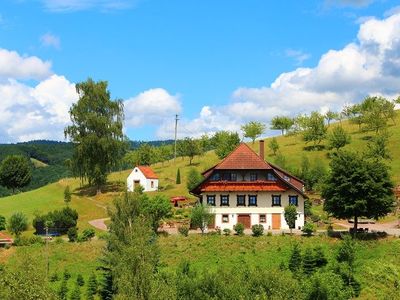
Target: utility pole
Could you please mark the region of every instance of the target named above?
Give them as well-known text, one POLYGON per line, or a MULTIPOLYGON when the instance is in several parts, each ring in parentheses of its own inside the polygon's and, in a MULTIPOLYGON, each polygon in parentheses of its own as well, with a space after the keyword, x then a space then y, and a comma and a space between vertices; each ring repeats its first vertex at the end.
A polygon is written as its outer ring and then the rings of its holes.
POLYGON ((178 119, 179 121, 178 116, 178 114, 176 114, 175 117, 175 137, 174 152, 174 162, 175 164, 177 153, 177 131, 178 119))

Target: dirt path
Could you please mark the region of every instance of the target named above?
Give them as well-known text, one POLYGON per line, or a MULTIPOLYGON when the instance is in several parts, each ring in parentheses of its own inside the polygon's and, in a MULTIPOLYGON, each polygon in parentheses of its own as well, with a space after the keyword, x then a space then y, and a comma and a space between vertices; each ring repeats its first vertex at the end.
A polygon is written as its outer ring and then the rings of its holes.
MULTIPOLYGON (((359 229, 360 228, 368 228, 370 232, 371 231, 373 230, 376 231, 384 231, 388 233, 390 235, 395 235, 400 236, 400 228, 397 227, 398 223, 397 219, 396 221, 387 222, 387 223, 366 224, 358 224, 359 229)), ((334 222, 336 223, 334 224, 340 225, 346 228, 352 228, 354 223, 350 223, 344 220, 341 221, 334 222)))
POLYGON ((97 219, 89 221, 88 223, 92 226, 100 230, 107 231, 108 229, 105 223, 105 221, 109 220, 111 218, 100 218, 102 219, 97 219))

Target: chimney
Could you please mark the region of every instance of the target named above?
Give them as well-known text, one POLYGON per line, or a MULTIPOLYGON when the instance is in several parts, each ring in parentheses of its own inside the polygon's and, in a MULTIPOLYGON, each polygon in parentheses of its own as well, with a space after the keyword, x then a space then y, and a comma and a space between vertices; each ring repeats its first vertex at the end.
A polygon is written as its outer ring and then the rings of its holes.
POLYGON ((262 160, 265 160, 264 155, 264 140, 260 140, 259 143, 259 155, 262 160))

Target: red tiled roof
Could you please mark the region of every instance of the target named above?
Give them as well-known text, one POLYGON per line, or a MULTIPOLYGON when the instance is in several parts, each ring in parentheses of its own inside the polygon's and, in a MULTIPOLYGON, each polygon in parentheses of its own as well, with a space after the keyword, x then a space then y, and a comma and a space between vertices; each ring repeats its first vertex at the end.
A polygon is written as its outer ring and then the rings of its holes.
POLYGON ((262 170, 271 169, 271 166, 267 163, 258 155, 246 144, 242 143, 214 168, 217 169, 229 169, 233 170, 235 169, 258 170, 262 170))
POLYGON ((158 179, 158 177, 155 173, 150 167, 146 166, 138 166, 138 167, 140 170, 144 175, 147 179, 158 179))
POLYGON ((13 241, 11 237, 1 232, 0 233, 0 243, 12 243, 13 241))
POLYGON ((200 192, 227 192, 244 191, 242 192, 249 191, 270 191, 283 192, 287 190, 287 188, 278 182, 274 181, 264 181, 258 180, 260 181, 245 181, 241 182, 223 181, 212 181, 204 183, 200 188, 200 192))

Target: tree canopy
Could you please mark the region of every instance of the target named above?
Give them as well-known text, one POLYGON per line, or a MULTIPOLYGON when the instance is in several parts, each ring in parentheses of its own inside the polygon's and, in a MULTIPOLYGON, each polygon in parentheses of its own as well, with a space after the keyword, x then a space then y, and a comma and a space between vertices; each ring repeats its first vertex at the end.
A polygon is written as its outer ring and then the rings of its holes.
POLYGON ((254 144, 256 138, 262 135, 264 132, 266 128, 266 127, 263 123, 255 121, 251 121, 246 124, 241 126, 241 130, 243 131, 243 136, 251 139, 253 144, 254 144))
POLYGON ((324 210, 337 218, 343 219, 354 218, 354 229, 357 230, 358 217, 364 217, 377 219, 384 216, 392 210, 394 203, 393 188, 393 184, 390 177, 387 166, 380 161, 372 161, 356 153, 341 151, 334 155, 330 164, 331 171, 327 178, 322 194, 325 200, 324 205, 324 210))
POLYGON ((271 129, 277 130, 281 130, 283 136, 294 124, 294 120, 292 118, 285 116, 277 116, 273 118, 271 122, 271 129))
POLYGON ((326 136, 327 132, 327 127, 324 123, 324 118, 320 113, 316 112, 312 112, 310 116, 305 120, 305 129, 303 132, 303 138, 306 143, 311 142, 313 142, 314 146, 315 146, 321 142, 326 136))
POLYGON ((340 126, 336 126, 328 135, 327 140, 328 138, 329 148, 331 149, 335 149, 337 150, 343 147, 351 142, 351 138, 349 134, 347 134, 345 130, 340 126))
POLYGON ((66 137, 69 137, 74 145, 74 152, 72 160, 72 166, 74 174, 82 179, 87 179, 90 185, 95 185, 98 189, 106 183, 107 177, 113 167, 116 167, 120 162, 123 156, 127 146, 123 132, 123 104, 121 100, 111 100, 110 93, 107 88, 107 82, 104 81, 94 82, 91 78, 86 81, 76 84, 76 90, 79 95, 79 99, 77 103, 73 104, 69 111, 72 125, 66 127, 64 132, 66 137))
POLYGON ((21 155, 10 155, 3 160, 0 165, 0 183, 4 186, 13 190, 13 193, 16 188, 20 188, 28 185, 31 180, 32 176, 32 170, 30 163, 26 157, 21 155))
POLYGON ((215 147, 215 151, 219 158, 222 159, 224 158, 231 152, 239 145, 240 141, 239 135, 235 132, 223 131, 218 131, 214 136, 212 140, 213 143, 215 147))

